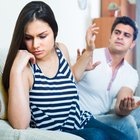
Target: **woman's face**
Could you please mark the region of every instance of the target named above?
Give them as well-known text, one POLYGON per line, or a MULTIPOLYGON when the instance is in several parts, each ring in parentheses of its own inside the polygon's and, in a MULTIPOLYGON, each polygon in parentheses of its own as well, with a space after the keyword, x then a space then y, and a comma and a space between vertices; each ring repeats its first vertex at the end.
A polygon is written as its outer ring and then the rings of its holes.
POLYGON ((51 51, 55 50, 54 49, 54 34, 50 26, 45 22, 41 20, 35 20, 33 21, 28 23, 25 29, 25 34, 24 41, 28 51, 34 55, 36 59, 42 59, 49 55, 51 51))

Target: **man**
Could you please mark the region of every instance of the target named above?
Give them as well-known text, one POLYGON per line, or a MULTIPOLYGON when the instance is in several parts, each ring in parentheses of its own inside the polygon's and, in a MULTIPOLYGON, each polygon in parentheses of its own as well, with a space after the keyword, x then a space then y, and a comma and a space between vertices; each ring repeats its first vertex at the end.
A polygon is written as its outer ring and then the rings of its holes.
MULTIPOLYGON (((137 37, 138 31, 134 21, 128 17, 125 16, 121 17, 117 17, 112 26, 110 38, 108 48, 94 49, 92 61, 96 62, 97 61, 101 63, 94 69, 89 71, 86 71, 81 79, 77 84, 77 88, 79 93, 80 99, 80 103, 82 108, 91 112, 95 115, 97 119, 105 123, 123 131, 129 133, 129 135, 133 135, 133 131, 137 131, 140 126, 140 101, 136 102, 133 97, 136 88, 139 80, 137 72, 124 58, 129 49, 133 49, 135 45, 135 41, 137 37), (111 105, 116 97, 116 101, 114 109, 115 113, 111 113, 111 105), (124 123, 124 128, 118 126, 122 125, 124 123)), ((95 65, 89 65, 93 63, 89 63, 88 70, 95 65)), ((78 57, 80 57, 80 52, 78 52, 78 57)))

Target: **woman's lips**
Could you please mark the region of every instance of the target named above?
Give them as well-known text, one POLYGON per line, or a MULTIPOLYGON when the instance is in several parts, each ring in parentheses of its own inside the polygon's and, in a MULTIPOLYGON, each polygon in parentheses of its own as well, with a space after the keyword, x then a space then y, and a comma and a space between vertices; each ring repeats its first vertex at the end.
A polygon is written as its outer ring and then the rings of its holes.
POLYGON ((35 50, 34 55, 38 55, 42 54, 43 51, 36 51, 35 50))

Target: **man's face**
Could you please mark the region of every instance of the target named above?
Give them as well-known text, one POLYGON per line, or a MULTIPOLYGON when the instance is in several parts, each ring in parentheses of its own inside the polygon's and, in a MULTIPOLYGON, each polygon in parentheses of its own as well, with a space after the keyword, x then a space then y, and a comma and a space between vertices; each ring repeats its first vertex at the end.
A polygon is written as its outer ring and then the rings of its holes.
POLYGON ((110 39, 110 43, 109 48, 113 51, 120 53, 126 53, 127 51, 135 46, 135 41, 133 41, 133 35, 134 31, 132 27, 128 25, 120 24, 118 24, 115 28, 111 35, 110 39))

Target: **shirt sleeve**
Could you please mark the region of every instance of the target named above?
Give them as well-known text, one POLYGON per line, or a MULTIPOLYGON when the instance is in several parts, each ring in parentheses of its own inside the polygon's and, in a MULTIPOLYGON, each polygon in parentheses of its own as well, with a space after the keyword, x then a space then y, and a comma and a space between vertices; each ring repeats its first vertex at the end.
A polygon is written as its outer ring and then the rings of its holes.
POLYGON ((139 79, 138 74, 136 70, 134 70, 130 72, 128 76, 129 77, 126 77, 124 86, 129 87, 131 90, 132 88, 133 93, 135 93, 135 91, 139 83, 139 79))

